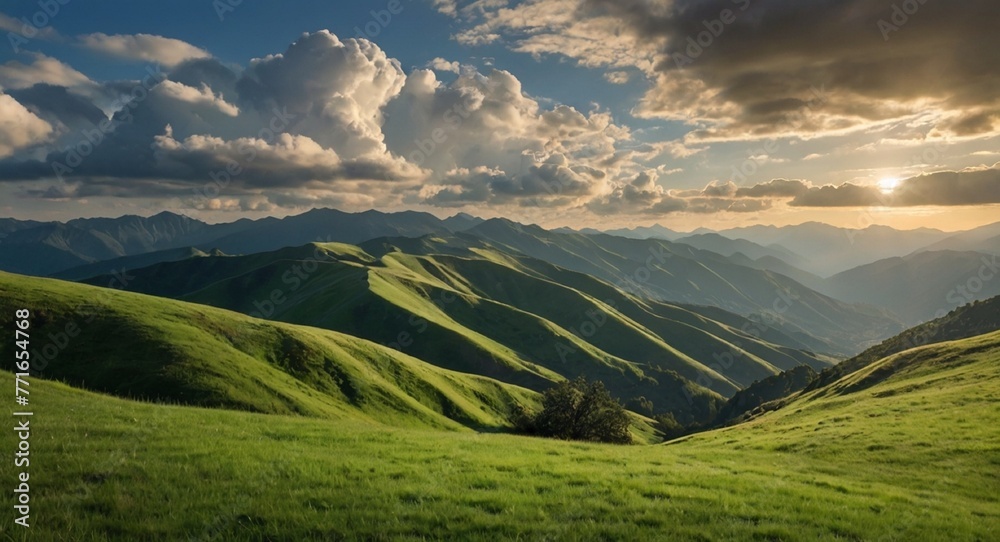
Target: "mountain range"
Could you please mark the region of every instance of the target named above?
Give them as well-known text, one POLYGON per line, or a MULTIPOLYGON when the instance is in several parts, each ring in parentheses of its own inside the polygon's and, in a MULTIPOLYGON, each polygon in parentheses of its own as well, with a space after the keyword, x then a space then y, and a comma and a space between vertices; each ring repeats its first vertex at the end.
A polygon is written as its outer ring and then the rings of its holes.
POLYGON ((954 234, 926 229, 899 231, 877 225, 856 231, 815 223, 784 227, 758 226, 714 232, 683 234, 656 227, 614 232, 628 237, 589 230, 580 233, 567 229, 547 230, 502 219, 485 220, 462 213, 443 220, 426 213, 343 212, 330 209, 316 209, 298 216, 209 224, 167 211, 151 217, 73 219, 67 223, 0 220, 0 269, 17 273, 77 280, 205 254, 253 254, 316 242, 359 244, 382 238, 399 241, 427 236, 448 241, 434 245, 439 250, 464 249, 481 241, 509 254, 529 256, 573 271, 589 274, 638 295, 665 302, 717 307, 748 318, 765 319, 810 350, 842 356, 851 355, 908 326, 923 322, 964 303, 1000 293, 996 261, 1000 248, 1000 223, 954 234))

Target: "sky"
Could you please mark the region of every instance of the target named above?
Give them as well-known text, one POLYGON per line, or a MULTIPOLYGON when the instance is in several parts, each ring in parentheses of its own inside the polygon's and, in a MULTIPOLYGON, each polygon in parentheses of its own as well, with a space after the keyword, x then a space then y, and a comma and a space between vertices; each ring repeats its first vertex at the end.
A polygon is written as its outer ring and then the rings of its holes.
POLYGON ((31 0, 0 8, 0 216, 47 220, 171 211, 209 222, 297 214, 312 208, 418 210, 444 217, 463 212, 548 226, 615 228, 660 224, 679 231, 818 221, 856 229, 879 223, 903 229, 931 227, 952 231, 1000 221, 1000 4, 993 0, 811 0, 425 0, 321 1, 197 0, 169 2, 31 0))

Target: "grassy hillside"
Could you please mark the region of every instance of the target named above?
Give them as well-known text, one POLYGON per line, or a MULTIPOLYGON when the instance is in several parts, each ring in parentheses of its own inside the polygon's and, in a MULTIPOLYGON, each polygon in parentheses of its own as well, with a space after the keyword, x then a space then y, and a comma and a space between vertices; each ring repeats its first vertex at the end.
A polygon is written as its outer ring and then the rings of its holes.
POLYGON ((855 357, 823 370, 818 376, 806 389, 811 390, 826 386, 885 357, 917 347, 942 342, 959 340, 1000 330, 1000 296, 988 300, 971 303, 953 310, 945 316, 909 329, 898 335, 868 349, 855 357))
POLYGON ((192 247, 185 247, 139 254, 132 256, 126 256, 79 266, 52 274, 51 277, 66 280, 80 280, 99 275, 115 272, 127 274, 129 270, 145 267, 162 262, 176 261, 189 258, 206 256, 207 253, 192 247))
MULTIPOLYGON (((532 540, 555 539, 592 540, 994 540, 1000 531, 1000 333, 905 352, 751 422, 657 446, 590 445, 503 435, 388 428, 348 420, 337 421, 138 404, 36 379, 33 385, 32 498, 35 505, 32 531, 14 530, 5 522, 4 536, 12 540, 192 539, 197 540, 532 540)), ((3 432, 0 445, 12 450, 15 435, 3 432)), ((13 478, 11 462, 2 462, 0 478, 13 478)), ((11 388, 12 375, 0 371, 0 386, 11 388)))
MULTIPOLYGON (((704 393, 698 385, 727 396, 754 381, 805 363, 818 369, 829 366, 829 359, 781 344, 799 342, 772 329, 758 327, 740 318, 726 325, 684 308, 638 299, 596 279, 519 255, 494 250, 480 243, 463 248, 428 238, 383 240, 365 245, 372 253, 352 245, 315 244, 240 257, 212 257, 165 263, 132 272, 127 289, 213 305, 283 321, 332 329, 388 345, 441 367, 487 376, 540 391, 561 377, 600 379, 623 401, 645 397, 655 408, 645 414, 671 412, 687 422, 710 420, 720 399, 704 393), (278 303, 269 299, 276 291, 278 303)), ((104 285, 105 276, 90 281, 104 285)))
MULTIPOLYGON (((125 397, 279 414, 293 414, 331 419, 354 419, 449 429, 507 427, 510 403, 535 404, 538 396, 527 390, 481 377, 444 370, 380 345, 331 331, 265 321, 214 308, 65 282, 0 273, 0 312, 8 315, 21 308, 33 309, 32 342, 36 369, 41 376, 125 397)), ((0 347, 4 359, 13 359, 13 341, 5 341, 0 347)))

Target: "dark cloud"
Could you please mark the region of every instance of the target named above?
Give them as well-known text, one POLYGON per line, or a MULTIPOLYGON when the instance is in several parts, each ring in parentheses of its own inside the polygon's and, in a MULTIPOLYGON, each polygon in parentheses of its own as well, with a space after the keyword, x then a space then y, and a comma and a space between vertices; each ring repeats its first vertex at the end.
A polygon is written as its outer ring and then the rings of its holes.
POLYGON ((69 91, 66 87, 40 83, 27 88, 7 91, 8 95, 35 112, 39 116, 53 125, 60 123, 72 130, 94 127, 107 118, 103 111, 97 107, 89 100, 69 91))
POLYGON ((739 197, 762 198, 771 197, 775 198, 794 197, 802 195, 808 191, 809 187, 805 182, 798 180, 775 179, 765 183, 755 185, 751 187, 741 187, 735 191, 735 195, 739 197))
POLYGON ((441 189, 426 198, 426 202, 435 205, 450 206, 461 203, 487 203, 502 204, 519 200, 518 204, 524 206, 556 206, 568 203, 575 198, 591 196, 595 190, 597 181, 604 176, 600 173, 586 168, 581 173, 560 164, 542 164, 530 167, 524 173, 511 175, 499 170, 481 167, 473 170, 464 169, 452 173, 443 180, 441 189))
POLYGON ((888 2, 881 0, 681 0, 671 2, 638 0, 581 0, 577 14, 580 18, 613 17, 644 41, 659 44, 660 58, 654 70, 659 78, 644 100, 640 113, 677 119, 696 118, 717 123, 716 128, 694 134, 703 137, 724 137, 746 132, 769 133, 790 129, 819 131, 837 129, 923 111, 928 99, 949 111, 968 114, 961 120, 941 126, 963 135, 994 131, 1000 106, 1000 37, 995 25, 1000 18, 1000 5, 993 0, 888 2))
POLYGON ((862 186, 848 183, 837 186, 830 185, 813 188, 795 198, 789 204, 793 206, 810 207, 850 207, 878 205, 883 198, 878 188, 870 186, 862 186))
POLYGON ((860 186, 848 183, 838 186, 814 187, 792 199, 789 205, 804 207, 851 207, 874 206, 901 207, 926 206, 949 206, 995 204, 1000 203, 1000 163, 992 167, 931 173, 903 180, 895 189, 884 193, 874 186, 860 186))

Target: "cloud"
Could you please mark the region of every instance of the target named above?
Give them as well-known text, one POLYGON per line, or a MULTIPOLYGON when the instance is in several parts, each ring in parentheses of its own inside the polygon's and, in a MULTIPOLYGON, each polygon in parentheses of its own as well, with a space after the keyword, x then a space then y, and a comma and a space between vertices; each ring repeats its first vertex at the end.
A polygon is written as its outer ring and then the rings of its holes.
POLYGON ((457 0, 432 0, 432 5, 440 12, 444 14, 454 16, 458 14, 457 0))
MULTIPOLYGON (((88 98, 72 92, 65 87, 40 83, 30 87, 18 90, 11 90, 7 93, 34 114, 52 126, 56 136, 65 135, 94 127, 107 118, 103 111, 92 103, 88 98)), ((55 145, 59 145, 59 140, 54 140, 55 145)))
POLYGON ((573 59, 583 66, 613 68, 634 67, 645 73, 653 83, 634 111, 637 116, 686 122, 693 128, 688 140, 725 141, 762 138, 773 135, 809 137, 863 130, 927 113, 934 114, 941 132, 967 136, 995 134, 1000 127, 1000 61, 1000 36, 982 13, 992 13, 993 0, 970 0, 959 7, 943 2, 921 2, 901 26, 892 4, 879 0, 758 1, 744 0, 538 0, 515 5, 474 3, 479 9, 460 10, 458 17, 470 23, 457 35, 467 43, 504 41, 509 49, 537 56, 556 53, 573 59), (899 29, 885 31, 887 21, 899 29))
POLYGON ((748 187, 740 187, 733 192, 737 197, 760 198, 792 198, 802 196, 810 189, 810 185, 803 181, 799 180, 774 179, 768 182, 748 187))
POLYGON ((118 34, 112 35, 101 33, 94 33, 78 37, 82 47, 104 54, 125 59, 159 63, 168 67, 175 66, 186 60, 209 57, 209 52, 181 40, 143 33, 131 35, 118 34))
POLYGON ((529 167, 525 173, 510 175, 500 170, 481 167, 470 169, 461 169, 451 172, 443 179, 441 184, 428 186, 422 191, 426 203, 444 206, 463 205, 467 203, 481 203, 504 204, 514 202, 522 206, 563 206, 578 198, 592 195, 597 185, 594 181, 602 174, 584 168, 576 171, 563 164, 548 163, 529 167))
POLYGON ((630 81, 631 77, 629 73, 625 71, 613 71, 604 73, 604 78, 609 82, 613 84, 620 85, 626 84, 630 81))
POLYGON ((154 150, 158 165, 157 171, 168 178, 201 180, 200 173, 206 171, 220 172, 230 170, 231 188, 281 188, 322 187, 343 179, 360 179, 382 181, 402 180, 420 171, 392 159, 360 159, 345 161, 334 150, 325 148, 307 136, 284 133, 277 135, 272 142, 261 138, 241 138, 227 141, 216 137, 195 135, 178 142, 169 130, 154 140, 154 150))
POLYGON ((651 170, 642 173, 629 182, 614 182, 610 191, 590 200, 585 207, 599 215, 613 215, 622 213, 645 214, 697 213, 708 214, 723 212, 734 213, 749 213, 767 210, 779 204, 814 208, 962 206, 1000 204, 1000 163, 993 166, 970 168, 957 171, 941 171, 904 179, 893 191, 886 193, 876 186, 849 183, 817 186, 802 180, 777 179, 747 187, 741 187, 731 182, 709 184, 704 189, 688 190, 668 190, 656 183, 658 172, 651 170))
POLYGON ((386 152, 382 130, 383 117, 382 108, 400 92, 406 79, 398 61, 390 58, 375 44, 365 39, 341 39, 324 30, 302 36, 283 53, 253 60, 237 82, 237 91, 260 111, 268 111, 273 107, 286 108, 292 114, 302 118, 295 129, 328 148, 335 148, 340 155, 349 158, 386 152))
POLYGON ((902 180, 894 190, 885 194, 875 186, 860 186, 848 183, 838 186, 813 187, 793 199, 789 205, 803 207, 851 207, 874 206, 897 207, 928 206, 952 206, 994 204, 1000 203, 1000 162, 991 167, 970 168, 957 171, 943 171, 926 174, 902 180))
POLYGON ((24 44, 23 40, 27 40, 38 39, 46 41, 62 41, 62 36, 51 26, 38 27, 26 20, 23 21, 15 19, 1 12, 0 13, 0 30, 7 34, 7 38, 15 52, 19 52, 20 45, 24 44))
POLYGON ((239 114, 239 109, 234 105, 227 102, 220 96, 215 94, 207 84, 202 84, 197 88, 189 86, 169 80, 165 80, 157 87, 157 91, 175 100, 187 103, 193 105, 206 105, 228 116, 234 117, 239 114))
POLYGON ((585 114, 563 104, 544 110, 536 100, 524 94, 519 80, 509 72, 497 69, 484 74, 469 70, 445 86, 430 70, 417 70, 410 74, 399 96, 386 106, 388 121, 384 127, 387 145, 392 152, 431 171, 425 196, 430 204, 449 204, 469 200, 544 206, 575 204, 601 190, 608 177, 621 170, 623 158, 618 145, 631 140, 629 131, 613 122, 609 114, 597 112, 585 114))
POLYGON ((32 58, 32 62, 26 65, 16 60, 12 60, 0 65, 0 86, 8 90, 27 88, 40 83, 66 87, 72 87, 95 84, 87 76, 58 60, 39 53, 26 53, 32 58))
POLYGON ((18 150, 45 142, 53 132, 52 126, 31 112, 9 95, 0 93, 0 158, 9 156, 18 150))
POLYGON ((344 194, 365 193, 365 201, 387 203, 399 200, 401 187, 413 187, 427 172, 388 152, 382 137, 382 108, 399 93, 405 79, 398 64, 368 40, 341 40, 325 31, 303 36, 282 53, 251 61, 246 69, 224 65, 211 58, 190 59, 171 70, 139 81, 118 81, 101 84, 107 94, 119 97, 111 122, 91 103, 70 93, 66 87, 42 85, 15 91, 44 118, 61 127, 59 144, 48 146, 45 156, 12 156, 0 161, 0 180, 38 182, 47 186, 26 191, 33 197, 183 197, 197 209, 209 204, 192 196, 206 187, 222 194, 210 205, 232 210, 234 197, 242 207, 250 195, 271 202, 316 201, 351 200, 344 194), (300 199, 278 196, 301 190, 300 199))
POLYGON ((460 64, 456 61, 450 62, 443 58, 437 57, 428 63, 427 67, 437 71, 460 73, 460 64))

